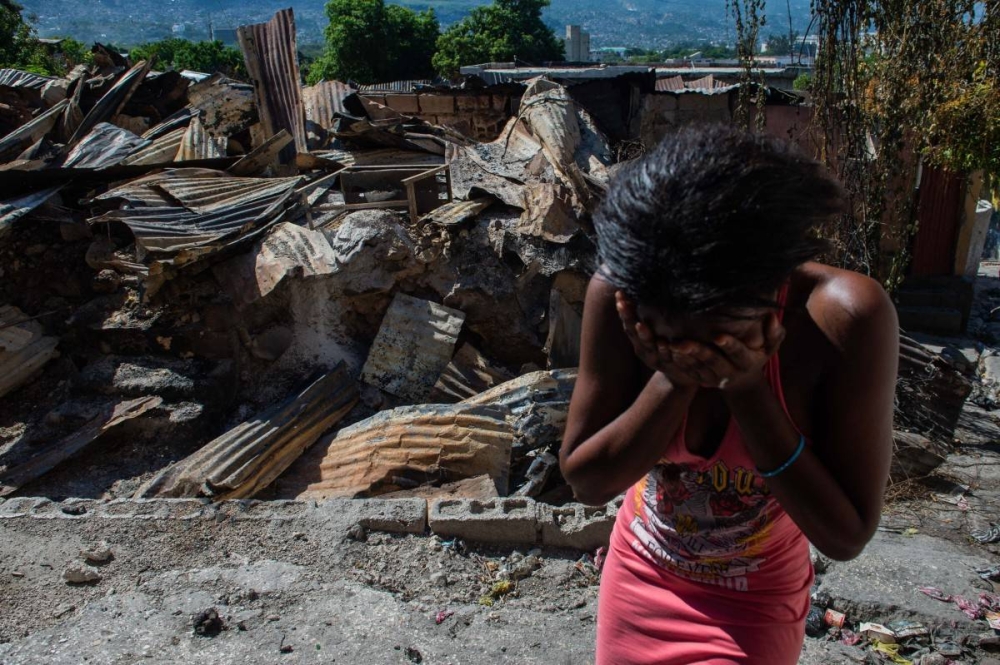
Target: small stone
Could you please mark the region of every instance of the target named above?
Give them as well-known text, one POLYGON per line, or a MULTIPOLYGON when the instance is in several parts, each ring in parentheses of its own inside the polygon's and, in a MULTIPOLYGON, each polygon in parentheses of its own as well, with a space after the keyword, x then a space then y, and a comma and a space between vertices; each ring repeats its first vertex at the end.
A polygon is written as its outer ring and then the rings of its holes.
POLYGON ((117 292, 121 286, 121 276, 113 270, 108 269, 104 269, 94 276, 91 283, 91 288, 97 293, 111 294, 117 292))
POLYGON ((443 587, 447 586, 449 584, 449 580, 445 572, 436 572, 431 574, 429 578, 430 581, 434 586, 443 587))
POLYGON ((106 541, 102 541, 95 545, 88 548, 81 549, 80 554, 88 563, 105 563, 109 561, 114 557, 112 551, 106 541))
POLYGON ((18 578, 22 578, 26 575, 21 571, 17 570, 16 571, 12 571, 11 575, 14 577, 18 578))
POLYGON ((423 660, 422 655, 418 650, 412 647, 407 647, 404 651, 404 655, 413 663, 418 664, 422 663, 423 660))
POLYGON ((66 604, 58 606, 56 610, 52 613, 52 618, 58 619, 71 612, 76 609, 76 605, 66 604))
POLYGON ((67 583, 74 584, 87 584, 99 582, 102 578, 100 574, 95 570, 80 564, 72 564, 63 572, 63 577, 67 583))
POLYGON ((932 653, 923 656, 915 662, 919 665, 946 665, 948 659, 939 653, 932 653))
POLYGON ((301 532, 295 532, 292 536, 293 540, 299 541, 303 541, 307 540, 307 537, 305 533, 301 532))
POLYGON ((73 516, 80 516, 86 514, 87 510, 86 506, 79 504, 73 504, 71 505, 66 505, 61 507, 61 511, 65 514, 73 516))
POLYGON ((214 637, 220 634, 225 628, 225 624, 215 608, 210 608, 201 612, 194 617, 194 634, 205 637, 214 637))
POLYGON ((356 523, 349 529, 347 534, 349 538, 358 542, 366 542, 368 538, 367 530, 360 523, 356 523))
POLYGON ((279 649, 280 653, 286 654, 291 653, 295 650, 294 649, 292 645, 282 645, 279 649))
POLYGON ((280 620, 280 616, 276 614, 271 614, 266 617, 266 620, 270 622, 275 622, 280 620))

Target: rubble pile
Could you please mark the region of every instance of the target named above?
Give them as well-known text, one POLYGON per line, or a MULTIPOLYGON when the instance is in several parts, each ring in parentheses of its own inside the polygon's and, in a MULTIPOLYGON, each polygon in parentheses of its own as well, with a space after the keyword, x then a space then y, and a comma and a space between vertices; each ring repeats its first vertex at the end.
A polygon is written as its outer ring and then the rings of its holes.
MULTIPOLYGON (((239 28, 250 84, 215 75, 191 79, 95 46, 95 64, 59 79, 0 69, 0 434, 0 494, 214 498, 410 496, 536 497, 556 504, 571 500, 555 459, 578 362, 584 293, 597 261, 590 216, 607 187, 616 152, 592 115, 559 84, 540 77, 527 82, 497 138, 484 142, 387 105, 338 82, 301 87, 293 15, 286 9, 267 23, 239 28)), ((921 418, 901 421, 896 469, 901 476, 924 474, 944 458, 969 382, 916 344, 901 380, 901 405, 921 418)), ((497 124, 495 104, 488 104, 489 123, 497 124)))
POLYGON ((593 119, 555 82, 530 81, 499 139, 484 143, 361 97, 345 83, 299 84, 292 13, 280 11, 271 22, 239 29, 251 84, 215 75, 195 81, 95 46, 95 64, 59 80, 11 70, 0 71, 0 359, 5 370, 0 389, 0 492, 56 495, 243 498, 269 491, 272 496, 368 496, 488 480, 491 496, 540 495, 560 487, 554 456, 572 387, 580 324, 587 275, 596 268, 589 216, 608 179, 613 151, 593 119), (295 460, 319 440, 310 460, 295 460))

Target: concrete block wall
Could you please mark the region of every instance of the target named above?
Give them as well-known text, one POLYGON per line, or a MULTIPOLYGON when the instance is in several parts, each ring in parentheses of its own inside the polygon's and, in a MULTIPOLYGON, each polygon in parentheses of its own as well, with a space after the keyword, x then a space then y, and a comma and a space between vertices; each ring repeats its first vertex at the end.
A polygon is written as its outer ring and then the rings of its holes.
POLYGON ((621 498, 605 506, 594 507, 574 504, 558 507, 540 503, 528 498, 512 497, 487 500, 467 499, 441 499, 429 501, 422 499, 334 499, 320 502, 236 500, 213 503, 206 499, 125 499, 103 500, 74 498, 59 502, 47 498, 19 497, 0 501, 0 520, 17 519, 192 521, 314 521, 325 525, 339 524, 346 531, 347 526, 358 524, 368 530, 406 534, 425 534, 427 530, 444 538, 458 538, 469 541, 518 545, 538 545, 592 551, 608 543, 621 498))
POLYGON ((730 122, 732 118, 729 95, 725 94, 708 95, 693 93, 675 95, 666 93, 644 95, 640 123, 640 138, 645 145, 652 146, 658 143, 662 138, 682 125, 694 122, 730 122))

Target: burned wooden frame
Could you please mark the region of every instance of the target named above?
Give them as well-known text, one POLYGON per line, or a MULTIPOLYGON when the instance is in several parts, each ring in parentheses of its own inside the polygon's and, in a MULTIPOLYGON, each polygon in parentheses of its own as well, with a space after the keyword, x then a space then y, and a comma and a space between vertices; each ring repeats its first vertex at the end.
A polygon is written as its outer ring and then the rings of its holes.
POLYGON ((429 169, 424 166, 392 165, 354 166, 345 167, 303 188, 299 193, 307 194, 326 184, 339 180, 341 192, 344 197, 344 203, 307 206, 307 217, 310 228, 314 228, 311 212, 347 212, 376 209, 398 209, 408 211, 412 222, 417 223, 420 218, 453 201, 452 180, 449 163, 429 169))

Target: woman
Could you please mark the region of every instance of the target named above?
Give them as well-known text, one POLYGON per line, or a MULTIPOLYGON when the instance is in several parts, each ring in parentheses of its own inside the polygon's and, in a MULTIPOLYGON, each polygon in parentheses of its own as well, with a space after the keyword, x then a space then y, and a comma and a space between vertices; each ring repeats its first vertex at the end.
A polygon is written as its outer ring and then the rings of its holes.
POLYGON ((623 168, 595 220, 603 265, 590 283, 585 302, 580 372, 561 453, 561 469, 580 501, 600 505, 627 491, 614 529, 599 594, 597 665, 710 663, 793 664, 799 659, 813 576, 808 541, 833 560, 857 557, 877 528, 890 460, 893 404, 898 355, 898 325, 893 305, 879 284, 865 276, 812 262, 825 247, 816 235, 816 224, 843 210, 842 190, 823 168, 780 141, 720 127, 682 129, 646 157, 623 168))

